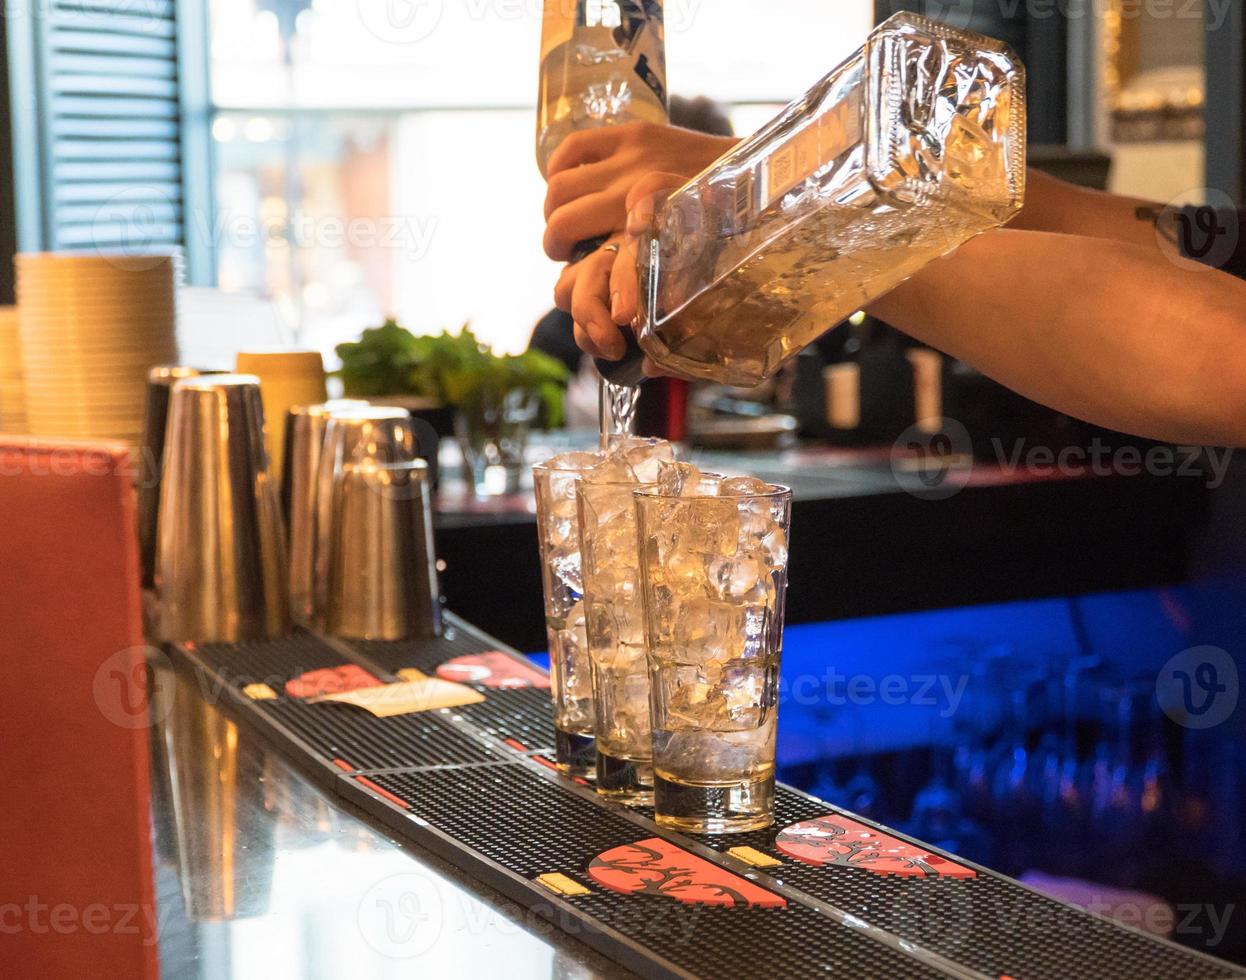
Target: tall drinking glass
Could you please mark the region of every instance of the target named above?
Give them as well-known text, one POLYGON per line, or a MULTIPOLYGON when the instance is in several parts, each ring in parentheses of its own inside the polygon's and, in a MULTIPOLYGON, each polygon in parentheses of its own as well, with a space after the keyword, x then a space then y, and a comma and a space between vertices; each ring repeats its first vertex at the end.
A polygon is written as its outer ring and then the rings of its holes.
POLYGON ((674 460, 674 447, 665 441, 624 438, 610 441, 612 449, 601 466, 583 477, 577 488, 587 632, 596 721, 597 789, 600 794, 631 804, 651 804, 653 799, 652 747, 650 713, 650 694, 633 493, 639 488, 653 487, 661 466, 674 460))
POLYGON ((595 778, 594 710, 586 631, 576 490, 578 479, 604 461, 601 453, 573 452, 558 456, 533 468, 553 697, 558 769, 566 774, 587 779, 595 778))
POLYGON ((732 833, 762 828, 773 824, 777 690, 787 578, 791 490, 746 477, 722 481, 701 477, 672 482, 664 477, 657 488, 635 492, 642 585, 651 685, 656 820, 661 825, 695 833, 732 833))

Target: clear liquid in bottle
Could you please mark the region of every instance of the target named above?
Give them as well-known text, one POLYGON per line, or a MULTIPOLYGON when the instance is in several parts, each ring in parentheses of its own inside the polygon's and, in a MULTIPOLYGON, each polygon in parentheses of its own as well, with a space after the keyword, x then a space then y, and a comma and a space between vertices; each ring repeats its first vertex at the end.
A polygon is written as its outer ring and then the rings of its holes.
POLYGON ((1007 222, 1022 207, 1025 178, 1025 70, 1003 43, 901 13, 878 27, 864 47, 765 127, 665 200, 640 245, 640 347, 669 373, 739 386, 759 385, 823 333, 975 235, 1007 222))
POLYGON ((608 125, 641 121, 664 125, 668 122, 663 8, 661 0, 545 0, 536 149, 540 172, 546 176, 549 157, 572 132, 608 125))

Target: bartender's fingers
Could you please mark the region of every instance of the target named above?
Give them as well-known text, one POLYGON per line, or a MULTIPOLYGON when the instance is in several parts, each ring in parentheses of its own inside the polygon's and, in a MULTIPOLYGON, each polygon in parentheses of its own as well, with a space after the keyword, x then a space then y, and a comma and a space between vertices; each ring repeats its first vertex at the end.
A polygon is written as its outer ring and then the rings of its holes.
POLYGON ((544 207, 544 216, 547 221, 560 208, 586 195, 606 188, 617 169, 607 161, 587 164, 563 171, 550 177, 544 207))
POLYGON ((580 269, 574 285, 571 308, 572 317, 591 343, 593 350, 584 349, 590 354, 610 360, 621 359, 625 352, 625 344, 618 328, 612 320, 608 303, 610 278, 616 255, 613 250, 601 249, 579 263, 580 269))
POLYGON ((547 161, 547 177, 551 178, 563 171, 605 159, 611 155, 628 135, 626 126, 607 126, 599 128, 579 131, 567 136, 547 161))
POLYGON ((580 324, 574 323, 574 338, 577 345, 583 352, 594 358, 600 358, 601 354, 589 335, 580 324))
POLYGON ((555 287, 554 296, 556 308, 570 314, 575 282, 581 269, 579 263, 566 265, 562 271, 555 287))
POLYGON ((622 327, 630 327, 638 313, 639 270, 638 263, 638 239, 629 235, 621 242, 619 253, 613 265, 610 277, 609 289, 610 295, 610 315, 614 323, 622 327))
POLYGON ((649 228, 659 205, 675 190, 687 183, 685 178, 677 174, 653 172, 640 179, 632 188, 628 195, 626 203, 628 214, 626 231, 628 235, 640 235, 649 228))
POLYGON ((544 237, 544 248, 548 256, 556 261, 569 261, 578 243, 619 232, 623 216, 618 210, 617 201, 605 192, 596 192, 577 199, 557 209, 549 219, 544 237))

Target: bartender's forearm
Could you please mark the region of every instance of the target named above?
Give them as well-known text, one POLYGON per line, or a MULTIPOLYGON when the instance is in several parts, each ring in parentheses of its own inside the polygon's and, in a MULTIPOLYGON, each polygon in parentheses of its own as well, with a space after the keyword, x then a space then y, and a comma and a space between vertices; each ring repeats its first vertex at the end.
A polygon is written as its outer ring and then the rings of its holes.
POLYGON ((1189 271, 1164 258, 1157 249, 1091 238, 1009 230, 979 236, 948 258, 937 261, 870 308, 871 312, 907 333, 969 364, 1027 397, 1074 416, 1123 431, 1174 442, 1246 446, 1246 282, 1217 271, 1189 271))
POLYGON ((1159 251, 1156 226, 1163 210, 1161 206, 1146 200, 1111 194, 1070 184, 1031 168, 1027 173, 1025 207, 1009 226, 1013 230, 1043 231, 1108 239, 1137 245, 1159 251))

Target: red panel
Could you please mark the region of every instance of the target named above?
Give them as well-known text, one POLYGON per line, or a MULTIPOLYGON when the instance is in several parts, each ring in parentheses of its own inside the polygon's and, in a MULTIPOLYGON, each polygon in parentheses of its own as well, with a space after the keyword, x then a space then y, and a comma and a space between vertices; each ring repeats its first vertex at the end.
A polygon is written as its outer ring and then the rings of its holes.
POLYGON ((35 443, 8 437, 0 441, 0 658, 5 674, 0 690, 0 711, 5 735, 0 767, 5 799, 0 809, 0 976, 157 978, 158 972, 149 808, 148 731, 135 504, 127 455, 122 447, 35 443))
POLYGON ((321 669, 308 672, 287 682, 285 686, 286 694, 294 698, 303 699, 350 692, 356 690, 381 686, 382 682, 370 673, 355 665, 347 665, 338 667, 321 669))
POLYGON ((652 838, 610 849, 594 858, 588 870, 589 877, 603 887, 620 893, 654 895, 675 900, 684 904, 722 906, 740 908, 785 908, 787 903, 783 898, 660 838, 652 838))
POLYGON ((776 840, 776 850, 805 863, 819 866, 834 865, 860 869, 879 874, 923 878, 927 877, 976 878, 973 870, 841 815, 835 814, 791 825, 779 833, 776 840))
POLYGON ((495 651, 461 656, 440 665, 435 672, 443 680, 466 684, 473 684, 492 689, 511 689, 532 687, 550 690, 550 680, 547 674, 506 654, 495 651))

